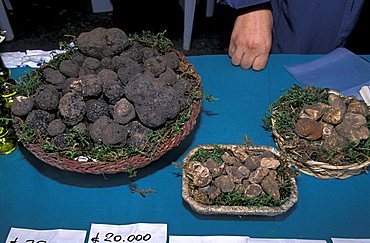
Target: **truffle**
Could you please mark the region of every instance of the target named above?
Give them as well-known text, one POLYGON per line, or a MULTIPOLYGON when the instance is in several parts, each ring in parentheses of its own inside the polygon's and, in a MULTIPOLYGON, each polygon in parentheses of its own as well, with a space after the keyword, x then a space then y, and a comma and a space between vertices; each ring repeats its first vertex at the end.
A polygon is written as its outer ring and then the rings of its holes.
POLYGON ((28 115, 26 118, 25 122, 28 127, 41 135, 46 135, 49 122, 53 119, 53 116, 49 113, 46 111, 38 109, 39 110, 32 110, 28 115))
POLYGON ((43 85, 39 86, 35 94, 35 105, 39 108, 45 110, 53 110, 57 108, 59 103, 59 97, 58 90, 54 87, 56 86, 48 85, 43 85))
POLYGON ((307 118, 301 118, 303 119, 299 119, 295 125, 295 130, 297 134, 301 137, 305 138, 309 140, 316 140, 322 137, 322 127, 320 123, 314 120, 307 118))
POLYGON ((68 93, 61 97, 61 98, 59 102, 59 110, 65 124, 70 125, 75 125, 82 121, 86 112, 86 104, 84 101, 82 96, 78 93, 68 93))
POLYGON ((125 48, 129 42, 127 35, 121 30, 117 28, 111 28, 107 29, 100 27, 87 32, 81 33, 77 38, 76 43, 79 48, 85 55, 97 58, 97 59, 101 59, 105 57, 111 57, 115 55, 120 54, 125 48))
POLYGON ((32 109, 34 105, 34 101, 32 97, 29 97, 18 95, 13 99, 13 103, 11 109, 12 113, 16 116, 23 116, 28 114, 32 109))
POLYGON ((99 100, 91 99, 87 101, 86 102, 86 117, 89 122, 93 122, 102 116, 108 116, 109 114, 109 109, 108 104, 103 100, 99 100))

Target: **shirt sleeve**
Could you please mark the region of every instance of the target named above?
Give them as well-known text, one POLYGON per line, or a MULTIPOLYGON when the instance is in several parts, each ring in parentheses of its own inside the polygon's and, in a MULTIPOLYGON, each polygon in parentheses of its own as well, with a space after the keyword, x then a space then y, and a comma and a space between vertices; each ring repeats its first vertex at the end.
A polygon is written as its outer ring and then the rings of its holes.
POLYGON ((269 0, 217 0, 217 3, 225 4, 228 5, 233 8, 238 9, 248 7, 259 4, 263 3, 270 2, 269 0))

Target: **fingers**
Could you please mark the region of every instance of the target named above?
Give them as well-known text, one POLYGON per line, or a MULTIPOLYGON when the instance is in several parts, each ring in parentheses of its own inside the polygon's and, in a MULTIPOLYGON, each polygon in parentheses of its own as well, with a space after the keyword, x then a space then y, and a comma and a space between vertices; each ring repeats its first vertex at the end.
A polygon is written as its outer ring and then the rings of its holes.
POLYGON ((230 46, 229 53, 230 58, 233 65, 242 67, 244 69, 249 69, 251 68, 256 71, 259 71, 265 68, 266 65, 268 60, 268 54, 262 54, 258 55, 253 52, 245 52, 241 50, 239 50, 234 47, 230 46))
POLYGON ((253 65, 255 57, 254 55, 251 55, 251 53, 244 53, 240 62, 240 67, 242 67, 244 69, 250 69, 253 65))
POLYGON ((247 55, 245 55, 245 53, 241 51, 237 51, 237 50, 230 55, 231 59, 231 63, 236 66, 241 66, 241 67, 246 69, 250 68, 252 63, 250 61, 248 64, 248 59, 249 59, 247 55))
POLYGON ((261 71, 262 70, 266 67, 268 60, 268 55, 266 54, 264 55, 260 55, 256 56, 253 62, 252 66, 253 70, 257 71, 261 71))
POLYGON ((232 43, 234 42, 231 42, 228 49, 228 53, 231 58, 235 52, 236 48, 236 46, 232 43))

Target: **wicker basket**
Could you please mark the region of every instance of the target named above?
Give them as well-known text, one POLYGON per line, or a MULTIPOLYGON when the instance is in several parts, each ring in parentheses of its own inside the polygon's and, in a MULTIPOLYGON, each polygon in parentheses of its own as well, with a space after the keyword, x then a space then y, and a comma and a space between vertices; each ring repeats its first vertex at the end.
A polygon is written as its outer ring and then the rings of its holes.
MULTIPOLYGON (((330 179, 334 178, 341 179, 345 179, 355 175, 357 175, 367 171, 367 168, 370 164, 370 160, 365 161, 360 163, 355 163, 348 165, 332 165, 326 162, 314 161, 315 160, 303 161, 296 161, 292 159, 294 167, 299 171, 303 173, 317 178, 324 179, 330 179)), ((293 149, 286 146, 285 141, 279 133, 274 129, 273 130, 274 140, 280 149, 289 155, 290 152, 293 149)))
MULTIPOLYGON (((286 140, 278 132, 275 127, 275 123, 276 123, 272 115, 271 119, 272 125, 272 131, 274 140, 281 151, 285 153, 293 162, 293 166, 299 171, 303 173, 317 178, 324 179, 330 179, 334 178, 341 179, 345 179, 364 172, 368 172, 366 168, 370 165, 370 159, 363 162, 358 163, 354 163, 347 165, 333 165, 326 162, 323 162, 311 160, 304 161, 297 159, 297 151, 295 151, 295 147, 288 144, 286 140)), ((329 93, 338 95, 347 100, 355 98, 353 97, 347 97, 334 90, 330 90, 329 93)))
MULTIPOLYGON (((298 195, 296 182, 294 177, 291 177, 291 191, 290 195, 282 205, 275 207, 263 206, 259 207, 247 206, 233 206, 215 205, 211 205, 203 204, 195 200, 191 195, 190 182, 186 173, 184 169, 183 169, 182 178, 182 195, 183 199, 187 202, 194 211, 200 214, 211 215, 253 215, 270 216, 274 216, 286 213, 298 200, 298 195)), ((241 149, 248 152, 258 152, 269 151, 273 153, 276 157, 280 158, 280 153, 275 148, 267 146, 254 146, 232 145, 216 145, 219 147, 224 148, 230 150, 241 149)), ((183 161, 183 168, 190 162, 191 157, 201 148, 206 149, 211 149, 215 147, 215 145, 200 145, 191 150, 186 156, 183 161)))
MULTIPOLYGON (((172 50, 176 52, 180 58, 182 67, 182 70, 186 70, 187 73, 191 74, 194 83, 192 92, 199 94, 199 97, 193 99, 193 101, 190 107, 190 118, 183 124, 181 132, 171 135, 162 143, 155 148, 156 151, 149 158, 140 154, 134 156, 120 161, 111 162, 99 161, 95 162, 93 161, 81 162, 61 157, 55 154, 45 152, 39 144, 28 143, 22 145, 40 160, 50 165, 60 169, 78 173, 99 174, 114 174, 122 172, 126 172, 143 167, 156 160, 180 144, 189 134, 194 127, 202 105, 202 93, 203 95, 201 79, 195 68, 180 51, 172 50)), ((17 118, 13 123, 19 137, 22 135, 19 127, 24 121, 17 118)))

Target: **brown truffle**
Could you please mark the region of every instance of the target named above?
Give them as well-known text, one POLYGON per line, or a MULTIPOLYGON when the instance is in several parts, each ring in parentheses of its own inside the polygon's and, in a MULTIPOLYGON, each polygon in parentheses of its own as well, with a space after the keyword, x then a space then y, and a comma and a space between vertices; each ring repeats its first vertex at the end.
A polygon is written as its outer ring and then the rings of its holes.
POLYGON ((301 118, 303 119, 299 119, 295 125, 295 130, 298 136, 302 137, 308 140, 316 140, 322 137, 322 127, 319 122, 316 121, 308 118, 301 118))

